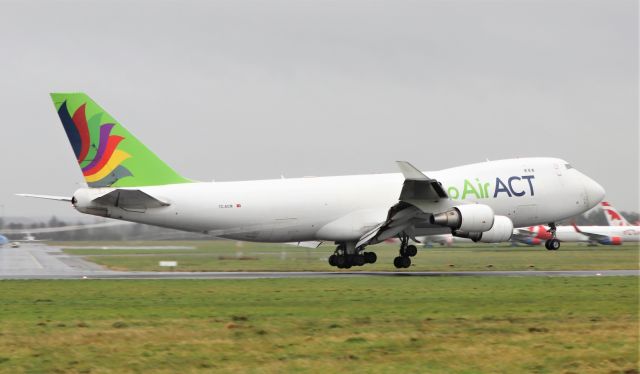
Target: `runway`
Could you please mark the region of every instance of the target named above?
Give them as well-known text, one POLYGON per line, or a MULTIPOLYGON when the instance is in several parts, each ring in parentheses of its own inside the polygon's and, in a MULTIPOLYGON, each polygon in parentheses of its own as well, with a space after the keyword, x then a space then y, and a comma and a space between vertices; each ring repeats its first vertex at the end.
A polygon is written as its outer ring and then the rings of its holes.
POLYGON ((298 278, 349 277, 437 277, 445 276, 454 277, 469 276, 492 277, 576 277, 621 276, 640 276, 640 270, 588 270, 566 271, 542 271, 538 270, 518 271, 491 271, 419 272, 412 271, 384 272, 350 271, 322 272, 127 272, 107 270, 96 264, 86 261, 79 257, 66 254, 58 248, 40 244, 25 244, 18 248, 0 248, 0 279, 265 279, 298 278))

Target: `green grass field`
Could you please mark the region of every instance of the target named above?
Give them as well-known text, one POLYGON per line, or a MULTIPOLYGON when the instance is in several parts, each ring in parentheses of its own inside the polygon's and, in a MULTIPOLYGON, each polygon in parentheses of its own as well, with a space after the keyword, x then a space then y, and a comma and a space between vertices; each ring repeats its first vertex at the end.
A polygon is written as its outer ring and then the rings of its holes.
POLYGON ((388 373, 392 372, 479 373, 638 373, 638 277, 580 278, 371 277, 363 278, 244 280, 174 280, 142 281, 110 280, 38 281, 0 281, 0 371, 6 373, 194 373, 198 372, 265 373, 295 372, 306 373, 348 372, 388 373))
MULTIPOLYGON (((162 271, 167 269, 158 267, 159 261, 178 261, 177 271, 342 271, 327 265, 327 258, 333 251, 333 246, 328 244, 315 249, 309 249, 281 244, 238 243, 231 241, 194 241, 190 242, 127 242, 126 246, 147 245, 161 245, 192 246, 194 249, 116 249, 124 243, 106 243, 98 245, 114 245, 114 249, 64 249, 67 253, 82 256, 88 260, 116 270, 162 271)), ((417 256, 413 258, 413 265, 404 271, 451 271, 474 270, 579 270, 602 269, 639 269, 639 247, 635 244, 619 246, 589 246, 564 243, 560 251, 546 251, 543 246, 529 247, 491 246, 487 245, 477 246, 420 248, 417 256)), ((378 263, 371 265, 350 268, 350 271, 396 271, 392 263, 398 251, 396 245, 382 244, 368 248, 378 254, 378 263)), ((89 246, 97 243, 73 243, 75 247, 89 246)), ((56 243, 63 248, 68 243, 56 243)))

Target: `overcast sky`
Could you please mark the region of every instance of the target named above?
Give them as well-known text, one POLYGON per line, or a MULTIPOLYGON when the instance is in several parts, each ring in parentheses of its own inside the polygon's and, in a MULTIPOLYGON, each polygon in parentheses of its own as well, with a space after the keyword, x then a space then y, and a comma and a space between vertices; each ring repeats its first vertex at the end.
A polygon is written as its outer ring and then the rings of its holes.
POLYGON ((177 171, 192 179, 225 181, 287 177, 396 172, 395 160, 407 160, 424 170, 434 170, 491 159, 536 156, 562 157, 606 187, 608 199, 622 210, 639 210, 638 39, 638 8, 637 1, 255 1, 48 1, 0 1, 1 158, 0 201, 7 216, 45 216, 81 217, 66 204, 13 197, 16 192, 70 195, 83 180, 48 93, 54 91, 85 91, 177 171))

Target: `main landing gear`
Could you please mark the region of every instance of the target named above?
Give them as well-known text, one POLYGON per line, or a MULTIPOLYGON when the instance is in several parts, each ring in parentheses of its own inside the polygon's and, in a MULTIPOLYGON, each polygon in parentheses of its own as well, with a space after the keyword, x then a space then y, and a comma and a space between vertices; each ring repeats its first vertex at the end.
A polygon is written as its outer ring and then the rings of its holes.
POLYGON ((545 241, 545 248, 548 250, 558 250, 560 247, 560 242, 556 237, 556 231, 557 229, 555 223, 551 222, 553 223, 549 223, 550 230, 549 228, 548 232, 552 234, 552 238, 545 241))
POLYGON ((416 256, 417 252, 417 247, 413 245, 408 245, 409 237, 406 235, 399 236, 401 243, 399 253, 400 255, 394 259, 394 266, 397 268, 407 268, 411 265, 411 261, 410 257, 416 256))
POLYGON ((330 265, 343 269, 348 269, 354 266, 362 266, 366 264, 374 264, 377 260, 377 255, 373 252, 358 252, 355 248, 355 243, 340 243, 335 250, 334 254, 329 257, 328 261, 330 265))

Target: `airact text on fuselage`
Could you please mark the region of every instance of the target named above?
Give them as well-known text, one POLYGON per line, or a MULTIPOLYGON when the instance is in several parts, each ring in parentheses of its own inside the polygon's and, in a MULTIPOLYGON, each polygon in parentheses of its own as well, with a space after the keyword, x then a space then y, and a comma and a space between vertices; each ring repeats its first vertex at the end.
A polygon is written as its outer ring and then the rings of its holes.
POLYGON ((534 183, 535 175, 520 175, 522 176, 496 177, 494 183, 482 181, 478 178, 472 179, 464 179, 462 185, 458 186, 448 186, 447 191, 450 198, 456 200, 496 198, 502 196, 512 197, 535 196, 534 183))

